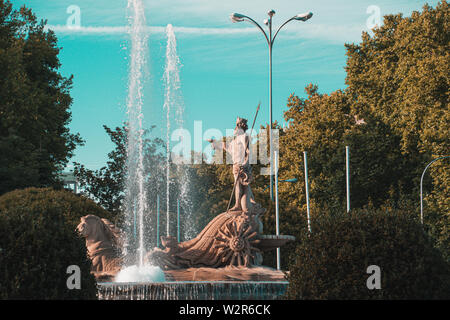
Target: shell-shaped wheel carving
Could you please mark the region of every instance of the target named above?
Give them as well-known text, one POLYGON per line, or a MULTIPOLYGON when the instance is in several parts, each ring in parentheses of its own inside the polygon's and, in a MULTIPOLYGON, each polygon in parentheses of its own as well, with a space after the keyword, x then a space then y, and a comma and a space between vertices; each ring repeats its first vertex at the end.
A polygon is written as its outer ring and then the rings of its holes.
POLYGON ((260 252, 260 250, 254 246, 260 241, 256 239, 257 233, 248 221, 248 217, 238 217, 231 221, 218 230, 219 235, 215 237, 217 242, 215 246, 218 250, 221 260, 225 265, 241 267, 248 267, 253 264, 256 258, 255 254, 260 252))

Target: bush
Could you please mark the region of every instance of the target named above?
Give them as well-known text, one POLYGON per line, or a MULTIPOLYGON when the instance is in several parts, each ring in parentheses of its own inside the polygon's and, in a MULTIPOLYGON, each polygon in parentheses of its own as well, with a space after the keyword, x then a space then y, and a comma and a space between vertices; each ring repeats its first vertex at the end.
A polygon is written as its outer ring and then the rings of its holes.
POLYGON ((409 215, 402 212, 386 212, 379 210, 356 210, 349 214, 325 215, 312 221, 312 234, 306 232, 301 235, 300 244, 295 251, 295 260, 289 267, 290 272, 287 277, 289 282, 286 297, 291 299, 450 299, 450 268, 448 263, 444 260, 440 251, 433 247, 432 241, 422 229, 422 225, 409 215), (368 290, 367 281, 374 271, 367 273, 369 265, 378 265, 381 271, 381 289, 368 290))
POLYGON ((0 197, 0 299, 95 299, 97 292, 95 278, 90 274, 91 263, 87 255, 84 239, 78 236, 75 229, 82 215, 93 214, 109 218, 107 212, 96 205, 93 201, 64 190, 58 191, 50 189, 27 188, 29 189, 12 191, 0 197), (81 290, 69 290, 66 283, 69 276, 66 268, 71 265, 79 265, 81 273, 81 290))

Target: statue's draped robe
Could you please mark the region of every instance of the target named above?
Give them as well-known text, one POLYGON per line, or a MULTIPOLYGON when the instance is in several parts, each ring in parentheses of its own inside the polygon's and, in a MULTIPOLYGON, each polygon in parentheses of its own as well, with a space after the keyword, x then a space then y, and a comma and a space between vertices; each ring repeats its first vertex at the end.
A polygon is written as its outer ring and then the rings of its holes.
POLYGON ((225 212, 220 214, 210 221, 206 227, 193 239, 179 243, 177 248, 173 253, 173 257, 177 262, 176 264, 182 267, 217 267, 223 264, 221 260, 221 255, 218 254, 218 249, 214 247, 218 242, 215 238, 218 234, 218 230, 227 223, 231 222, 236 215, 236 213, 229 213, 225 212))
MULTIPOLYGON (((165 269, 171 269, 209 267, 223 267, 229 264, 230 256, 223 246, 223 242, 217 239, 231 225, 240 226, 246 225, 245 230, 249 231, 248 234, 258 234, 262 233, 262 224, 259 218, 259 215, 245 214, 241 211, 232 211, 222 213, 217 216, 193 239, 179 243, 173 242, 168 244, 164 250, 156 248, 149 253, 147 260, 165 269)), ((252 264, 259 264, 260 262, 258 257, 254 257, 252 264)))

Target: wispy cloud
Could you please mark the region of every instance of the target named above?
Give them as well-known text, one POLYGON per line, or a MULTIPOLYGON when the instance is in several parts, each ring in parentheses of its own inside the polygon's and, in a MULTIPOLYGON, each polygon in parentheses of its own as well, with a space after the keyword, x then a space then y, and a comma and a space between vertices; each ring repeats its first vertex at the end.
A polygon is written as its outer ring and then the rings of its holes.
MULTIPOLYGON (((87 26, 73 27, 69 27, 65 25, 47 25, 46 28, 62 34, 102 34, 107 35, 124 34, 128 33, 128 26, 99 26, 91 27, 87 26)), ((258 30, 254 28, 211 28, 189 27, 174 27, 174 31, 179 34, 204 35, 217 35, 240 34, 256 33, 258 30)), ((153 34, 161 34, 166 32, 166 27, 158 26, 150 26, 145 28, 146 32, 153 34)))
POLYGON ((46 28, 52 30, 57 33, 62 34, 77 34, 81 35, 94 34, 110 35, 121 34, 127 34, 127 27, 123 26, 103 26, 87 27, 83 26, 77 27, 69 27, 65 25, 47 25, 46 28))
MULTIPOLYGON (((304 24, 301 28, 287 27, 280 33, 279 37, 293 37, 303 39, 316 39, 337 42, 342 42, 357 41, 360 37, 364 27, 359 25, 347 26, 313 25, 304 24)), ((54 31, 59 34, 64 35, 126 35, 129 30, 127 26, 89 26, 71 27, 64 25, 47 25, 46 28, 54 31)), ((256 27, 217 28, 209 27, 192 27, 174 26, 174 30, 177 35, 207 36, 210 35, 220 36, 235 35, 246 35, 260 32, 256 27)), ((166 31, 166 27, 160 26, 148 26, 145 30, 150 34, 164 34, 166 31)))
MULTIPOLYGON (((312 11, 314 16, 311 22, 289 25, 280 33, 280 37, 294 37, 300 39, 315 39, 335 43, 339 43, 360 41, 360 37, 363 30, 367 31, 366 22, 370 15, 367 12, 367 8, 372 5, 378 6, 382 15, 390 13, 402 12, 406 14, 413 9, 420 9, 425 2, 435 5, 439 0, 400 0, 394 1, 378 0, 318 1, 306 4, 301 4, 293 0, 278 0, 274 8, 273 1, 265 0, 252 1, 230 0, 226 1, 202 0, 172 0, 162 1, 144 0, 146 16, 149 26, 148 31, 155 34, 163 34, 165 30, 164 26, 171 21, 175 26, 175 32, 182 36, 193 36, 224 35, 239 36, 258 32, 256 28, 232 25, 229 18, 231 12, 238 12, 246 14, 261 22, 267 17, 266 12, 272 8, 276 9, 275 24, 277 26, 297 12, 312 11)), ((52 0, 52 5, 42 4, 40 0, 16 0, 20 2, 29 3, 31 7, 42 7, 41 15, 47 19, 51 25, 49 27, 62 35, 106 35, 127 36, 127 10, 126 1, 121 1, 112 5, 110 0, 79 0, 75 2, 80 8, 82 26, 78 29, 70 29, 64 23, 71 16, 66 11, 67 7, 72 4, 73 0, 52 0)))

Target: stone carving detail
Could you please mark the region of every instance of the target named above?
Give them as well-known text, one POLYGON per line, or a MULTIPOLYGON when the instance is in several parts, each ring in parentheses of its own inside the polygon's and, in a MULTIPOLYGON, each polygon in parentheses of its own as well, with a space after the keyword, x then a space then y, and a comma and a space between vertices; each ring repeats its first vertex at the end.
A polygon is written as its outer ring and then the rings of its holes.
POLYGON ((236 219, 226 224, 223 228, 219 229, 219 235, 214 238, 220 243, 215 243, 215 248, 219 249, 217 253, 221 257, 221 261, 231 266, 244 267, 248 267, 252 264, 255 265, 260 263, 258 254, 260 254, 260 250, 255 245, 260 241, 256 239, 257 233, 249 224, 245 219, 238 219, 244 216, 243 214, 236 219))
POLYGON ((246 213, 241 211, 229 211, 218 215, 202 230, 196 238, 178 244, 175 238, 171 237, 161 237, 164 249, 156 248, 149 252, 145 259, 152 264, 157 265, 166 270, 174 269, 198 267, 211 267, 216 268, 229 266, 246 267, 261 265, 262 261, 262 256, 257 246, 260 240, 256 239, 262 230, 262 224, 259 218, 259 214, 246 213))
POLYGON ((99 273, 103 272, 114 273, 119 271, 122 264, 121 251, 123 244, 123 236, 121 230, 116 227, 109 220, 100 218, 94 215, 86 215, 81 218, 81 223, 76 227, 80 235, 86 238, 86 244, 88 255, 92 262, 92 273, 99 273))

